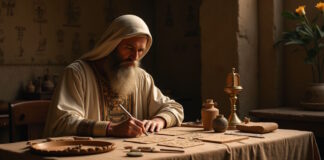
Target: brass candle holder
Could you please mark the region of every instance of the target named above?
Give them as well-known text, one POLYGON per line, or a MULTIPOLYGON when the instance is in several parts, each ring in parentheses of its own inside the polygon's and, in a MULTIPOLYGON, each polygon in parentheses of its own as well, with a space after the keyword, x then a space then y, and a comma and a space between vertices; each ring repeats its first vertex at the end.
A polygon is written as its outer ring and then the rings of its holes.
POLYGON ((237 99, 237 94, 243 90, 243 88, 244 87, 240 86, 240 77, 238 73, 235 73, 235 68, 232 68, 232 73, 229 73, 227 76, 226 82, 226 86, 224 89, 225 92, 230 95, 229 96, 231 105, 231 113, 228 119, 228 129, 236 129, 236 125, 242 123, 242 122, 239 118, 236 113, 236 102, 238 98, 237 99))

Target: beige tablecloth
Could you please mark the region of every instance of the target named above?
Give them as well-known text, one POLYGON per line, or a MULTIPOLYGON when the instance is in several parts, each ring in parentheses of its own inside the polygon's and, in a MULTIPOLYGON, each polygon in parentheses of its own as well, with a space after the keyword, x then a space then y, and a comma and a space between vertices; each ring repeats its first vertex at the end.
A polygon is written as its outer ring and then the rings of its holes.
MULTIPOLYGON (((282 159, 287 160, 316 160, 320 159, 318 148, 314 136, 312 132, 307 131, 289 130, 279 129, 270 133, 264 134, 265 138, 251 138, 237 142, 233 142, 224 144, 212 143, 207 142, 203 145, 193 147, 184 149, 186 153, 144 153, 144 156, 136 158, 130 157, 126 157, 127 150, 124 149, 124 146, 152 146, 156 148, 166 148, 158 146, 155 144, 137 144, 128 142, 124 142, 124 139, 112 138, 95 138, 98 140, 102 140, 116 143, 117 148, 110 152, 100 154, 92 155, 68 157, 48 157, 40 156, 30 152, 25 142, 12 143, 4 144, 0 144, 0 159, 31 159, 35 160, 40 159, 54 159, 89 160, 87 159, 102 160, 139 159, 175 159, 184 160, 188 159, 193 160, 206 160, 210 159, 233 160, 241 159, 239 160, 261 159, 278 160, 282 159)), ((217 134, 212 132, 205 132, 198 128, 175 127, 177 128, 169 128, 172 130, 185 130, 198 132, 206 135, 217 134)), ((40 142, 45 140, 35 140, 34 142, 40 142)))

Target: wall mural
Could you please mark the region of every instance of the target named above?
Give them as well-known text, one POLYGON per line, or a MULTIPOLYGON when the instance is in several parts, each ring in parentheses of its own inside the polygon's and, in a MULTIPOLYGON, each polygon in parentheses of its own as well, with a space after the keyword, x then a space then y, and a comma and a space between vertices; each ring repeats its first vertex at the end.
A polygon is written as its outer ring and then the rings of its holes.
POLYGON ((0 64, 3 64, 4 62, 4 55, 3 48, 3 44, 5 37, 4 38, 4 33, 3 29, 0 29, 0 64))
POLYGON ((113 0, 96 0, 96 4, 91 1, 71 0, 57 0, 53 1, 41 0, 24 0, 20 1, 14 0, 0 0, 0 65, 25 64, 55 64, 64 65, 69 63, 80 57, 83 53, 93 48, 97 39, 97 35, 101 35, 104 31, 106 26, 106 22, 111 20, 113 15, 111 5, 113 0))
POLYGON ((2 0, 2 7, 6 9, 6 15, 9 16, 13 16, 14 14, 13 9, 15 6, 15 0, 2 0))
POLYGON ((88 44, 89 48, 87 49, 89 50, 93 49, 96 43, 96 37, 95 33, 89 33, 89 37, 88 44))
POLYGON ((165 22, 165 26, 168 27, 172 27, 173 25, 173 14, 171 10, 171 5, 169 4, 167 4, 167 9, 165 19, 166 17, 165 22))
POLYGON ((42 37, 40 37, 38 41, 38 46, 36 50, 36 54, 44 54, 45 50, 46 50, 47 40, 46 38, 42 37))
POLYGON ((3 22, 2 13, 3 13, 2 8, 1 6, 0 8, 0 24, 4 23, 3 22))
POLYGON ((16 26, 15 29, 17 30, 17 34, 18 48, 19 52, 18 57, 23 57, 24 51, 23 45, 22 42, 23 44, 24 31, 27 29, 23 26, 16 26))
POLYGON ((64 54, 64 34, 65 34, 63 30, 62 29, 58 29, 56 33, 57 38, 56 42, 57 40, 57 45, 59 52, 59 53, 64 54))
POLYGON ((42 35, 42 23, 46 23, 47 21, 46 16, 45 18, 46 12, 46 7, 44 1, 45 0, 34 0, 33 5, 34 17, 34 21, 39 24, 39 34, 42 35))
POLYGON ((64 26, 75 27, 80 27, 80 22, 81 10, 80 5, 78 0, 68 0, 67 3, 65 15, 66 15, 66 24, 65 22, 64 26))
POLYGON ((65 33, 63 29, 58 29, 56 33, 57 38, 56 40, 58 51, 58 53, 55 58, 56 60, 56 61, 64 63, 68 63, 68 59, 70 59, 66 56, 64 41, 65 43, 65 33))
POLYGON ((80 56, 81 52, 81 46, 80 35, 77 31, 76 33, 75 31, 72 43, 72 53, 75 54, 73 55, 77 57, 80 56))
POLYGON ((105 3, 104 11, 105 13, 105 23, 110 23, 114 18, 114 12, 112 4, 112 0, 106 0, 105 3))
POLYGON ((188 5, 186 15, 186 25, 185 32, 184 36, 187 37, 194 37, 199 36, 199 28, 198 23, 199 25, 198 17, 199 13, 193 13, 198 10, 193 8, 195 7, 191 6, 193 5, 188 5))

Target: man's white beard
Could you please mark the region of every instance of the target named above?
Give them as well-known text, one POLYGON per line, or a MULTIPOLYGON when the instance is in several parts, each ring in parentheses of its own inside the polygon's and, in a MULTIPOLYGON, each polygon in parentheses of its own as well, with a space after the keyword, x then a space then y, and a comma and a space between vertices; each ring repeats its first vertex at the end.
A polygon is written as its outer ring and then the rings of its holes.
POLYGON ((139 62, 135 62, 135 66, 119 66, 118 69, 115 70, 111 72, 110 78, 111 76, 110 81, 111 89, 116 93, 119 95, 128 95, 133 91, 134 91, 136 83, 136 75, 138 70, 139 62))

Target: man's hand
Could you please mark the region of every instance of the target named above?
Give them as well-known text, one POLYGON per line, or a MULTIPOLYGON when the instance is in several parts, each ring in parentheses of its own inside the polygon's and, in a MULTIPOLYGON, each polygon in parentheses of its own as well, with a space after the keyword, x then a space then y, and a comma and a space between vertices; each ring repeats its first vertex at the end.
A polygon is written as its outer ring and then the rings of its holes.
POLYGON ((129 119, 119 124, 113 126, 109 126, 107 130, 108 136, 119 137, 135 137, 139 136, 143 134, 145 129, 144 126, 143 122, 140 121, 134 118, 129 118, 129 119))
POLYGON ((164 128, 166 123, 164 119, 157 117, 155 118, 154 118, 151 120, 144 120, 143 123, 145 127, 145 130, 151 132, 158 132, 163 128, 164 128))

